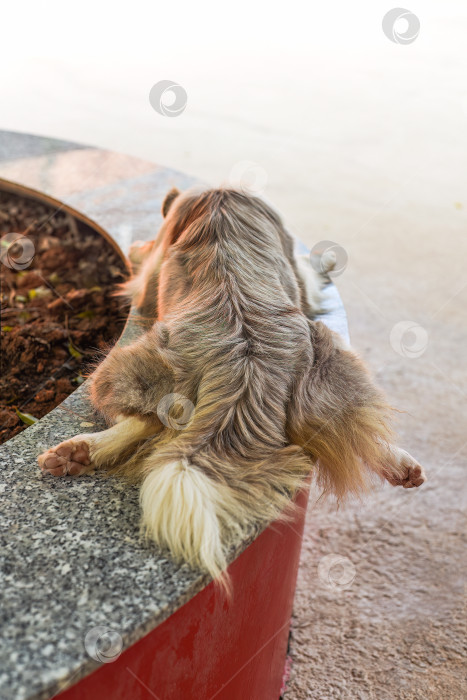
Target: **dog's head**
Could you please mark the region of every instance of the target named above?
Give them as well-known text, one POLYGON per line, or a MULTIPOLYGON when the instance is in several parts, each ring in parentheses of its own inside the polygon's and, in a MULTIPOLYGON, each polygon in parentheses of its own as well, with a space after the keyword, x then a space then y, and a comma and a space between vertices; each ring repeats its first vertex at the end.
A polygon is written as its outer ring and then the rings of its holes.
POLYGON ((225 188, 203 190, 192 189, 182 193, 174 188, 166 195, 162 207, 164 219, 158 238, 159 259, 160 263, 158 285, 158 315, 161 319, 173 305, 190 296, 195 289, 197 294, 212 295, 223 292, 232 294, 234 287, 241 285, 246 296, 255 296, 260 288, 269 286, 271 295, 285 293, 292 304, 300 303, 296 278, 293 272, 293 244, 278 214, 265 202, 259 198, 235 189, 225 188))

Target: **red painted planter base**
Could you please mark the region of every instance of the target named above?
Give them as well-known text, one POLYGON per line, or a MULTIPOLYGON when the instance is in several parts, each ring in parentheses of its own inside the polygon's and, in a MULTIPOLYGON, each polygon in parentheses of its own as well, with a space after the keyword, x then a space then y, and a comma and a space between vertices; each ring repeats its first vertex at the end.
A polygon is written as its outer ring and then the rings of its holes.
POLYGON ((61 700, 268 700, 278 700, 281 687, 304 522, 308 491, 298 494, 297 503, 300 507, 290 524, 273 523, 229 566, 235 595, 228 603, 211 583, 164 622, 128 649, 115 662, 105 664, 70 688, 55 696, 61 700))

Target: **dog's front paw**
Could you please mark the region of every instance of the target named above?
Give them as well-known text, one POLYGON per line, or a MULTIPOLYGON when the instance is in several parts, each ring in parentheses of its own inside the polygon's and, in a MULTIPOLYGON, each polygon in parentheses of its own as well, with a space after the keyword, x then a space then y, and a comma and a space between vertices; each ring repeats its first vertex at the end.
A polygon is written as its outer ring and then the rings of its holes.
POLYGON ((398 460, 397 468, 386 475, 386 479, 394 486, 403 486, 403 488, 413 488, 421 486, 426 480, 426 475, 422 466, 408 453, 403 450, 397 450, 398 460))
POLYGON ((38 460, 39 465, 43 473, 48 473, 54 476, 75 475, 75 476, 83 474, 93 469, 91 462, 90 455, 89 445, 83 438, 79 437, 67 440, 39 455, 38 460))

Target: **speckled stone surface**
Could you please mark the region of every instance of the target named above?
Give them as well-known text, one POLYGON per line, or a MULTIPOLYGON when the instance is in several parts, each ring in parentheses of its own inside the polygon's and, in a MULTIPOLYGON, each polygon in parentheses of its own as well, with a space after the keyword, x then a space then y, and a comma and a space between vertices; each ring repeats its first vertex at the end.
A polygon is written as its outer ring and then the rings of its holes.
MULTIPOLYGON (((103 425, 87 402, 85 384, 45 417, 0 448, 0 615, 1 619, 0 696, 4 700, 47 699, 99 666, 85 651, 84 641, 87 633, 98 626, 110 627, 121 635, 124 649, 153 629, 206 585, 209 579, 183 565, 178 567, 154 546, 143 545, 139 537, 138 489, 101 474, 56 479, 42 476, 36 462, 37 455, 49 446, 78 433, 99 430, 103 425)), ((40 190, 78 209, 108 231, 125 251, 132 240, 152 238, 160 223, 160 204, 169 186, 187 187, 195 183, 190 177, 137 159, 48 139, 0 131, 0 177, 40 190)), ((347 327, 344 309, 335 287, 329 284, 325 291, 327 311, 321 320, 347 338, 347 327)), ((259 528, 246 533, 229 554, 232 561, 258 534, 259 528)), ((121 342, 128 342, 136 333, 137 326, 129 322, 121 342)))

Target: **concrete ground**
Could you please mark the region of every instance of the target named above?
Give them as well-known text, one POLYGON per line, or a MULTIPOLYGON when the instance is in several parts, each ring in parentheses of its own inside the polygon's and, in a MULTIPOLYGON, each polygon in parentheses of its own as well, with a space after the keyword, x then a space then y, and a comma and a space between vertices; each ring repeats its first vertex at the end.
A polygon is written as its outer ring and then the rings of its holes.
POLYGON ((159 8, 157 16, 146 18, 138 3, 131 6, 139 19, 138 32, 117 10, 109 26, 93 10, 94 23, 87 22, 85 10, 77 16, 75 33, 53 33, 53 22, 28 35, 17 52, 13 33, 7 32, 0 49, 10 68, 0 76, 1 101, 0 128, 23 130, 108 147, 175 167, 214 183, 241 177, 278 206, 292 230, 311 246, 321 240, 332 240, 344 248, 349 262, 336 281, 347 308, 351 339, 396 408, 401 445, 414 454, 426 468, 429 482, 418 490, 403 491, 383 486, 361 503, 351 502, 337 511, 332 503, 310 501, 295 603, 291 651, 293 665, 286 700, 342 698, 369 700, 459 700, 466 697, 467 533, 466 523, 467 269, 467 164, 466 8, 459 2, 410 4, 420 21, 420 34, 409 46, 390 42, 381 30, 381 19, 392 5, 358 0, 350 6, 332 2, 304 17, 302 4, 289 2, 286 15, 274 12, 263 27, 264 13, 243 0, 218 27, 215 6, 159 8), (189 98, 185 111, 175 119, 162 116, 151 108, 147 97, 152 84, 170 78, 182 84, 189 98))

